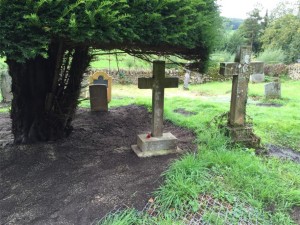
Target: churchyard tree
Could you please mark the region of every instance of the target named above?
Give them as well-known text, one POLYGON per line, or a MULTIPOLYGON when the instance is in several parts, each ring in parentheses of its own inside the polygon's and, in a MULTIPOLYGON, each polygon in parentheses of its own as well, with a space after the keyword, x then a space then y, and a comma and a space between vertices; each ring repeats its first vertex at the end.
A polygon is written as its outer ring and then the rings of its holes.
POLYGON ((13 99, 11 108, 12 130, 16 143, 24 143, 53 140, 67 136, 72 130, 71 122, 74 116, 80 91, 81 80, 90 63, 91 58, 90 49, 99 49, 104 51, 118 49, 131 54, 176 55, 194 62, 193 66, 203 70, 215 42, 220 21, 218 9, 215 0, 95 0, 0 0, 0 55, 6 58, 12 80, 13 99))
POLYGON ((286 55, 286 62, 289 63, 295 62, 299 58, 300 34, 300 20, 298 16, 291 14, 287 14, 272 21, 266 29, 264 33, 261 38, 262 43, 264 49, 279 49, 283 50, 286 55))
POLYGON ((241 36, 243 36, 247 45, 251 45, 254 52, 257 53, 260 51, 261 47, 261 43, 259 39, 264 30, 265 26, 265 22, 266 20, 264 17, 260 16, 260 11, 257 7, 249 13, 249 17, 245 20, 239 28, 238 31, 239 32, 241 36))

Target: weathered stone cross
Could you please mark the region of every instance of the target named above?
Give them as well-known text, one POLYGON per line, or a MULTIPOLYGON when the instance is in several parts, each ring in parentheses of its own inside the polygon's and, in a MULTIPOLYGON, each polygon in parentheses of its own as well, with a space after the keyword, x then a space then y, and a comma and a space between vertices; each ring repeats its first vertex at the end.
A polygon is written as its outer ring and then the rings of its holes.
POLYGON ((259 147, 260 142, 260 138, 256 136, 253 132, 252 126, 246 125, 246 106, 247 102, 248 86, 250 75, 254 73, 263 74, 264 62, 251 62, 251 46, 241 46, 236 57, 234 63, 221 63, 220 68, 220 74, 227 76, 233 76, 232 86, 231 101, 228 125, 226 128, 226 132, 233 140, 233 142, 238 142, 242 143, 247 146, 252 147, 259 147))
POLYGON ((165 61, 154 61, 153 66, 153 78, 138 78, 138 88, 143 89, 152 89, 152 116, 151 131, 151 135, 147 134, 141 134, 137 136, 137 145, 132 145, 132 150, 136 153, 138 157, 147 157, 177 153, 179 149, 177 147, 177 138, 170 133, 163 133, 163 124, 164 102, 164 88, 174 88, 178 87, 178 78, 165 78, 165 61))
POLYGON ((251 74, 256 73, 263 74, 264 62, 251 62, 251 46, 241 46, 235 58, 235 62, 229 62, 221 63, 220 68, 220 74, 226 76, 233 76, 232 87, 231 100, 229 120, 229 124, 232 126, 245 126, 246 114, 246 109, 248 89, 249 78, 251 74))
POLYGON ((138 78, 138 88, 143 89, 152 89, 152 118, 151 137, 161 137, 163 134, 163 124, 164 102, 164 88, 178 88, 178 78, 165 78, 165 61, 153 61, 153 78, 138 78))

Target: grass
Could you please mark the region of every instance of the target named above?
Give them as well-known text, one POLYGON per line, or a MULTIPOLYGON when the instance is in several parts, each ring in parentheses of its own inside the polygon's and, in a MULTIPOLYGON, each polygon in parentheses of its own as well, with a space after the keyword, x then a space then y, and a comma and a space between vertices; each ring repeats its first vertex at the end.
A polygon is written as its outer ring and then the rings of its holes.
MULTIPOLYGON (((181 159, 174 162, 164 174, 165 182, 154 194, 155 204, 159 207, 157 217, 150 217, 146 214, 132 210, 114 214, 107 218, 109 223, 104 220, 100 224, 184 224, 182 217, 184 213, 192 213, 199 212, 200 208, 199 196, 208 195, 218 200, 232 205, 237 204, 232 220, 237 216, 246 216, 245 205, 249 206, 262 215, 267 215, 266 219, 262 219, 262 224, 295 224, 290 217, 290 211, 295 206, 300 206, 300 165, 292 162, 273 158, 266 158, 254 155, 254 150, 241 147, 228 145, 229 140, 220 133, 214 125, 208 126, 214 117, 229 110, 229 102, 217 97, 222 95, 230 96, 231 82, 220 83, 219 82, 192 86, 189 92, 183 92, 181 88, 166 90, 165 111, 165 117, 174 123, 194 131, 197 136, 198 154, 185 154, 181 159), (198 114, 187 117, 173 111, 178 108, 183 108, 188 111, 195 112, 198 114), (135 221, 128 222, 128 216, 135 221)), ((280 144, 300 151, 299 135, 300 119, 299 111, 300 105, 299 81, 283 80, 282 85, 282 99, 274 101, 284 105, 280 108, 257 107, 256 102, 270 102, 263 98, 263 84, 249 84, 249 96, 255 99, 247 106, 248 114, 253 118, 255 131, 262 139, 264 143, 280 144)), ((151 97, 151 92, 147 90, 139 90, 133 85, 128 86, 114 85, 113 90, 113 100, 109 107, 131 104, 138 104, 147 106, 150 111, 151 97)), ((215 214, 207 209, 207 214, 203 215, 211 224, 222 224, 215 214)), ((84 106, 89 106, 86 101, 84 106)))
POLYGON ((113 54, 109 54, 111 55, 103 55, 97 56, 93 62, 91 63, 91 67, 93 68, 102 69, 106 68, 115 69, 121 68, 130 70, 131 69, 150 69, 152 65, 151 64, 132 56, 125 54, 118 54, 118 60, 116 60, 116 56, 113 54))

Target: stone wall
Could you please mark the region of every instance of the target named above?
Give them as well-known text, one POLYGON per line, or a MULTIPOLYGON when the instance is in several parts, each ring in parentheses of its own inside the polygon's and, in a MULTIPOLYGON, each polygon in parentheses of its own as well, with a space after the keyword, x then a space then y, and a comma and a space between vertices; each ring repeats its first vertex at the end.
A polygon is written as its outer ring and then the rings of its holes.
POLYGON ((300 63, 295 63, 297 64, 293 64, 288 67, 288 74, 291 79, 296 80, 300 80, 300 63))
MULTIPOLYGON (((133 70, 135 69, 129 70, 125 70, 121 69, 120 71, 116 70, 112 70, 104 69, 100 71, 103 71, 107 73, 111 76, 112 76, 113 80, 114 83, 129 84, 133 84, 137 85, 138 81, 138 78, 143 77, 152 77, 152 70, 133 70)), ((190 82, 192 84, 201 84, 210 81, 210 78, 206 75, 201 74, 199 73, 193 72, 191 73, 190 82)), ((175 70, 167 69, 166 70, 166 77, 178 77, 180 83, 183 83, 184 77, 184 72, 175 70)), ((94 73, 99 70, 90 70, 86 75, 86 77, 94 73)))

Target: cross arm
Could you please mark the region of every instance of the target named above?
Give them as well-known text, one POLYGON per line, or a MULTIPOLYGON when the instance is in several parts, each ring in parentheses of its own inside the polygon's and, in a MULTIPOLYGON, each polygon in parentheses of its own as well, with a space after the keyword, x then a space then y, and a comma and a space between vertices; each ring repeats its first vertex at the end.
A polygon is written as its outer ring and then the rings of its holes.
POLYGON ((225 76, 237 76, 239 73, 239 67, 238 69, 239 63, 227 62, 223 62, 225 63, 220 63, 220 67, 219 74, 225 76))
POLYGON ((152 89, 153 85, 153 78, 138 78, 138 88, 141 89, 152 89))
POLYGON ((166 88, 177 88, 179 83, 179 79, 177 78, 165 78, 163 81, 163 87, 166 88))

